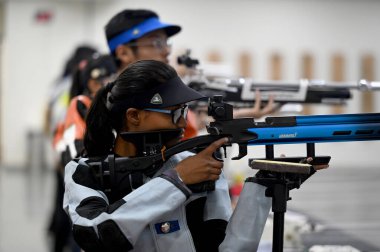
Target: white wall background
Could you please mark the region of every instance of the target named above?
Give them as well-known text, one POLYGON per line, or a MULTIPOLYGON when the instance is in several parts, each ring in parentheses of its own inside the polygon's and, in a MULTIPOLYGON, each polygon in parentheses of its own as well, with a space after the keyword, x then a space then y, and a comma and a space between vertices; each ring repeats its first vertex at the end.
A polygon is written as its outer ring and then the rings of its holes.
MULTIPOLYGON (((79 43, 87 42, 97 47, 103 52, 107 51, 103 30, 104 26, 111 16, 125 8, 148 8, 157 11, 164 21, 183 25, 183 31, 173 39, 175 51, 191 48, 194 56, 205 62, 205 53, 212 49, 216 49, 223 53, 224 62, 231 65, 237 72, 237 54, 244 50, 253 54, 254 78, 264 80, 269 78, 269 53, 278 52, 284 57, 284 79, 295 80, 300 77, 300 58, 302 53, 311 52, 315 58, 315 78, 330 79, 330 56, 334 53, 340 53, 346 56, 346 80, 355 80, 360 78, 360 57, 367 53, 372 54, 376 59, 380 59, 380 14, 380 1, 366 0, 355 1, 347 0, 312 1, 306 0, 269 0, 265 1, 247 0, 194 0, 190 1, 180 0, 113 0, 92 1, 36 0, 10 0, 4 2, 4 32, 2 37, 1 70, 1 138, 2 160, 4 164, 21 165, 26 162, 26 132, 31 129, 41 130, 43 122, 43 114, 47 99, 48 88, 61 71, 65 61, 79 43), (34 16, 38 10, 51 10, 54 16, 49 24, 35 23, 34 16)), ((359 106, 360 97, 355 95, 355 99, 350 102, 347 112, 360 112, 359 106)), ((376 64, 376 79, 380 78, 379 64, 376 64)), ((380 112, 380 103, 376 101, 376 111, 380 112)))

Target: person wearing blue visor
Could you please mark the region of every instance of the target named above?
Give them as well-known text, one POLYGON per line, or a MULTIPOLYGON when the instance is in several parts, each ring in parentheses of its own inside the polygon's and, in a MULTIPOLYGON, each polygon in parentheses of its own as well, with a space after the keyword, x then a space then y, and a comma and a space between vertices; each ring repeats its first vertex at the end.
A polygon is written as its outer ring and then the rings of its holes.
POLYGON ((154 60, 169 63, 168 56, 170 55, 171 49, 170 44, 168 44, 168 38, 176 34, 181 31, 181 26, 170 24, 162 22, 157 14, 153 11, 140 9, 134 10, 127 9, 118 13, 112 17, 105 27, 105 31, 108 45, 111 53, 116 61, 120 71, 124 69, 130 64, 139 60, 154 60))
MULTIPOLYGON (((167 42, 171 36, 175 35, 181 31, 181 26, 167 23, 161 21, 157 13, 150 10, 142 9, 126 9, 113 16, 105 26, 105 33, 109 49, 115 60, 120 72, 133 62, 140 60, 155 60, 167 63, 169 62, 168 58, 171 52, 171 45, 167 42)), ((253 107, 247 108, 234 109, 234 118, 247 117, 259 118, 275 111, 276 107, 274 103, 274 97, 271 97, 266 105, 262 106, 260 93, 257 90, 255 103, 253 107)), ((197 122, 189 122, 187 133, 191 131, 190 128, 197 122)), ((189 119, 194 119, 195 115, 190 112, 189 119)), ((189 135, 185 134, 189 138, 190 132, 189 135)), ((199 120, 199 118, 194 120, 199 120)))

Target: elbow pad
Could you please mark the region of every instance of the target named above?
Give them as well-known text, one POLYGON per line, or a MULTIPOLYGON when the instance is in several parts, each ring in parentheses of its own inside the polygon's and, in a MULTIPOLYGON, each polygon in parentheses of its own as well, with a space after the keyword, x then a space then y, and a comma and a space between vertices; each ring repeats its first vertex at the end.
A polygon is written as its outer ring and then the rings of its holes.
MULTIPOLYGON (((83 249, 87 252, 120 251, 128 251, 134 248, 122 232, 117 224, 112 220, 105 220, 92 227, 75 224, 73 226, 73 235, 75 240, 80 246, 83 249), (97 232, 94 230, 97 229, 97 232)), ((112 205, 108 205, 104 200, 98 197, 91 197, 82 201, 80 205, 76 208, 76 212, 81 216, 91 221, 98 217, 100 214, 105 213, 111 214, 120 206, 124 204, 125 200, 120 200, 112 205)))
POLYGON ((94 228, 76 225, 73 226, 73 235, 75 240, 84 251, 89 252, 98 252, 129 251, 133 249, 133 246, 123 234, 120 229, 115 222, 111 220, 106 220, 108 221, 103 222, 97 226, 98 234, 95 232, 94 228))

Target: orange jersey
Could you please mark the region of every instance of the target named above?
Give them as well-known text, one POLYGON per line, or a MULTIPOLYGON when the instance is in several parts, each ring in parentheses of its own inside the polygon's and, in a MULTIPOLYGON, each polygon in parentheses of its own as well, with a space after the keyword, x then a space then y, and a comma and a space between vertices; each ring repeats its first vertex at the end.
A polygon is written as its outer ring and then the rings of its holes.
POLYGON ((184 140, 197 136, 198 134, 197 119, 195 113, 190 110, 189 109, 187 116, 187 125, 185 129, 184 136, 185 137, 181 140, 184 140))
POLYGON ((58 149, 59 142, 62 140, 64 132, 64 124, 65 123, 62 122, 58 123, 55 130, 53 134, 54 134, 53 137, 53 147, 56 149, 58 149))
POLYGON ((64 126, 65 131, 69 130, 70 128, 74 127, 74 139, 72 140, 81 140, 84 138, 85 128, 86 127, 85 122, 85 117, 89 108, 90 108, 92 100, 87 96, 81 95, 78 96, 73 98, 70 103, 66 116, 64 126))

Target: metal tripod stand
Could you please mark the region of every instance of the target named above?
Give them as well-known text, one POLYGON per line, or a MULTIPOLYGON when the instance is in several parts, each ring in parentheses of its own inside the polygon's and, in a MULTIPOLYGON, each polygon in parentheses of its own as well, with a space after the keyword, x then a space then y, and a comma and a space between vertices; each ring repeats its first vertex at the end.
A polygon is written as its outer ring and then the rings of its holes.
MULTIPOLYGON (((271 173, 274 176, 266 176, 255 178, 258 183, 267 186, 266 196, 272 198, 273 225, 273 242, 272 252, 282 252, 284 243, 284 223, 285 213, 287 209, 287 201, 291 199, 289 196, 289 191, 294 188, 299 188, 301 184, 315 172, 315 170, 311 170, 308 175, 288 172, 278 172, 278 171, 271 173)), ((266 160, 274 160, 274 150, 273 145, 266 145, 266 160)), ((307 143, 307 157, 315 157, 315 143, 307 143)), ((290 157, 289 160, 293 160, 290 157)))

